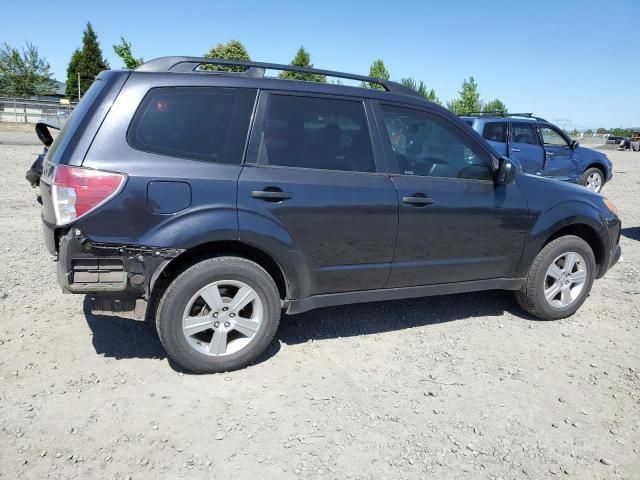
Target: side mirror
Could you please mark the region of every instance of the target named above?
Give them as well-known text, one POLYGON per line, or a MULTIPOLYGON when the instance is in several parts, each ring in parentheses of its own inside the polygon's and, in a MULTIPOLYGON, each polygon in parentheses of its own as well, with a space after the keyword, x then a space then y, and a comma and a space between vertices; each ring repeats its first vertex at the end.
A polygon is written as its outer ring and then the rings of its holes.
POLYGON ((572 140, 570 146, 571 149, 575 149, 579 147, 579 142, 576 140, 572 140))
POLYGON ((499 166, 497 172, 496 179, 496 183, 501 184, 509 184, 513 182, 515 178, 517 171, 517 167, 509 158, 505 156, 501 156, 499 160, 499 166))

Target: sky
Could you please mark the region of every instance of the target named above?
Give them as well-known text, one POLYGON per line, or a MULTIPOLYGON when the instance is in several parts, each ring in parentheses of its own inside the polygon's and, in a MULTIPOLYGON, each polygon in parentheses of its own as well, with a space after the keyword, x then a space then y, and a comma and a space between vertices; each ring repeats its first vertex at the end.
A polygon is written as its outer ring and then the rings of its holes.
POLYGON ((217 43, 237 39, 244 44, 253 60, 288 64, 301 44, 309 51, 315 67, 367 75, 372 60, 383 59, 394 80, 409 76, 423 81, 445 101, 456 96, 464 79, 474 75, 484 101, 499 97, 512 112, 529 112, 563 124, 563 128, 640 127, 640 62, 637 51, 640 44, 640 0, 578 1, 573 0, 495 1, 457 1, 299 0, 269 1, 139 0, 82 1, 0 0, 0 42, 21 48, 27 40, 37 45, 58 80, 66 80, 66 68, 73 50, 81 45, 82 31, 87 21, 92 22, 106 58, 113 69, 124 66, 111 47, 123 36, 132 43, 134 55, 149 59, 169 55, 201 56, 217 43))

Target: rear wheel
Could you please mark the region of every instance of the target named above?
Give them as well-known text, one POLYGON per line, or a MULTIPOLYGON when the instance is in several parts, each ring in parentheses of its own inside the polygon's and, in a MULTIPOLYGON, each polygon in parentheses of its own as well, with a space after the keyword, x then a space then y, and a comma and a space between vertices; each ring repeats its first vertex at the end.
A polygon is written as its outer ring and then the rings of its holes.
POLYGON ((530 313, 544 320, 552 320, 564 318, 573 315, 583 303, 588 295, 592 286, 596 269, 595 257, 591 248, 585 241, 578 237, 569 235, 561 237, 549 243, 539 252, 531 266, 524 284, 520 290, 516 292, 516 298, 519 304, 530 313))
POLYGON ((604 175, 602 171, 598 168, 593 167, 586 170, 582 175, 580 183, 588 189, 597 193, 600 193, 604 184, 604 175))
POLYGON ((213 373, 243 368, 255 360, 268 346, 276 332, 280 316, 280 299, 276 285, 267 272, 254 262, 239 257, 219 257, 202 261, 186 270, 171 283, 160 300, 156 321, 159 337, 169 356, 180 366, 195 373, 213 373))

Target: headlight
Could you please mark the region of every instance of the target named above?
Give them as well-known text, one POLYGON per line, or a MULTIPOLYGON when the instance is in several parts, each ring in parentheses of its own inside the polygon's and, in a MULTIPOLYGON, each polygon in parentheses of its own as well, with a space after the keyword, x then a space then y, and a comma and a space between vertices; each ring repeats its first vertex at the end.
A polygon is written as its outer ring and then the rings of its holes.
POLYGON ((618 210, 614 202, 607 198, 604 198, 603 201, 606 207, 613 213, 617 215, 618 215, 618 210))

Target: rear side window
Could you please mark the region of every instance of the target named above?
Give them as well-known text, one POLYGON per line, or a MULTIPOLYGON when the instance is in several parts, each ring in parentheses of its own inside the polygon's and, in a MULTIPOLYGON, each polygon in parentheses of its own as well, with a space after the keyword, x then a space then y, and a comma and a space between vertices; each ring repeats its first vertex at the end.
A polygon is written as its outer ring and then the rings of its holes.
POLYGON ((127 135, 129 144, 139 150, 164 155, 217 163, 236 164, 241 163, 254 101, 256 90, 212 87, 173 87, 151 89, 142 102, 135 115, 127 135))
POLYGON ((538 145, 539 143, 538 136, 536 131, 534 125, 530 124, 520 123, 512 123, 511 131, 512 142, 515 143, 538 145))
POLYGON ((507 135, 506 130, 507 125, 506 122, 489 122, 484 125, 483 132, 483 137, 488 140, 505 143, 507 135))
POLYGON ((258 164, 290 167, 363 172, 375 172, 375 166, 368 127, 362 102, 336 99, 272 94, 268 98, 260 139, 258 158, 258 164))

